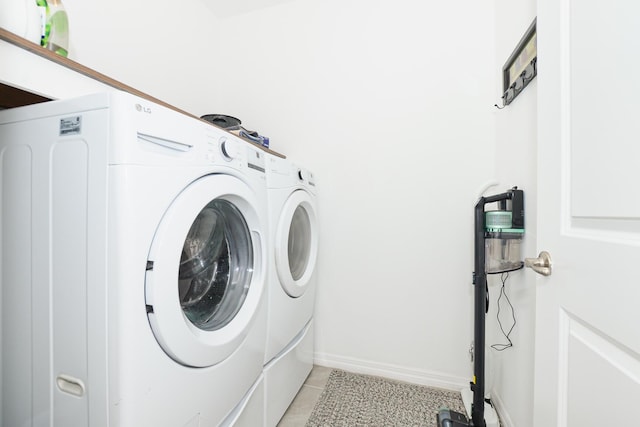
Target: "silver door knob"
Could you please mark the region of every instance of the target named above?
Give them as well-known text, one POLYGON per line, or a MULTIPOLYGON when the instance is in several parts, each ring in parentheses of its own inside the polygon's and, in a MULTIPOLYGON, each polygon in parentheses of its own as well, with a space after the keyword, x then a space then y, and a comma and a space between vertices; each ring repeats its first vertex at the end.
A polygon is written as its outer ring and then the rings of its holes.
POLYGON ((535 272, 544 276, 549 276, 552 272, 552 268, 551 257, 549 253, 545 251, 542 251, 537 258, 525 258, 525 267, 532 268, 535 272))

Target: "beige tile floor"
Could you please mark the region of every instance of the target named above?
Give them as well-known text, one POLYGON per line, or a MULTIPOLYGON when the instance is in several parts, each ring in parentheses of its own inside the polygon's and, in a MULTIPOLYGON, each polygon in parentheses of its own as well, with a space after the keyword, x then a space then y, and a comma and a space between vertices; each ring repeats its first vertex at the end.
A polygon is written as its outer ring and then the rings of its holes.
POLYGON ((333 369, 320 366, 314 366, 311 372, 300 390, 276 427, 303 427, 306 423, 326 384, 330 373, 333 369))

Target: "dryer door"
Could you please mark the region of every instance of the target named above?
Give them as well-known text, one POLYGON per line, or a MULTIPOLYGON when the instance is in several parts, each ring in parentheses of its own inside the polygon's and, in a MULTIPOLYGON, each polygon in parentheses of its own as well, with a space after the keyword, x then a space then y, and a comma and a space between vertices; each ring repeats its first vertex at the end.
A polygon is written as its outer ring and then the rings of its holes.
POLYGON ((277 273, 284 290, 291 297, 298 297, 303 294, 308 286, 315 269, 318 247, 318 231, 315 205, 309 193, 303 190, 297 190, 288 198, 283 207, 277 227, 275 241, 275 257, 277 273))
POLYGON ((261 219, 255 208, 257 201, 251 189, 242 181, 228 175, 209 175, 194 182, 179 194, 165 214, 156 232, 150 251, 145 284, 145 294, 148 317, 154 334, 162 349, 176 361, 186 366, 199 367, 211 366, 224 360, 240 345, 251 326, 255 314, 261 303, 264 287, 263 257, 264 249, 261 219))

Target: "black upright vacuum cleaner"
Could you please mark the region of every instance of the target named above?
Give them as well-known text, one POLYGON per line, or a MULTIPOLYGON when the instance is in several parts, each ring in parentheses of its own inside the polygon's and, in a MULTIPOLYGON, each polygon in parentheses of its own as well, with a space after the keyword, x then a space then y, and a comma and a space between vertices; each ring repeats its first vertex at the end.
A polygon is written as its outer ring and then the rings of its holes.
POLYGON ((480 198, 475 207, 474 271, 473 275, 474 293, 474 375, 470 385, 473 396, 470 419, 465 415, 446 408, 440 409, 436 416, 437 427, 486 427, 485 416, 485 318, 488 308, 487 274, 500 273, 517 270, 523 267, 520 255, 521 242, 524 232, 524 192, 515 187, 504 193, 480 198), (485 205, 498 202, 498 210, 485 211, 485 205))

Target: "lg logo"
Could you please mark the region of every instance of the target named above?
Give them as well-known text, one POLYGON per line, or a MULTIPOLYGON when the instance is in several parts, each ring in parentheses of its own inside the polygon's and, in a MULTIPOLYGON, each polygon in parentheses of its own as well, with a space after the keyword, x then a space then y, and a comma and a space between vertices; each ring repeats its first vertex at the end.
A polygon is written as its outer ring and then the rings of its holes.
POLYGON ((142 106, 141 104, 135 104, 135 107, 138 112, 143 112, 149 114, 151 114, 151 108, 142 106))

